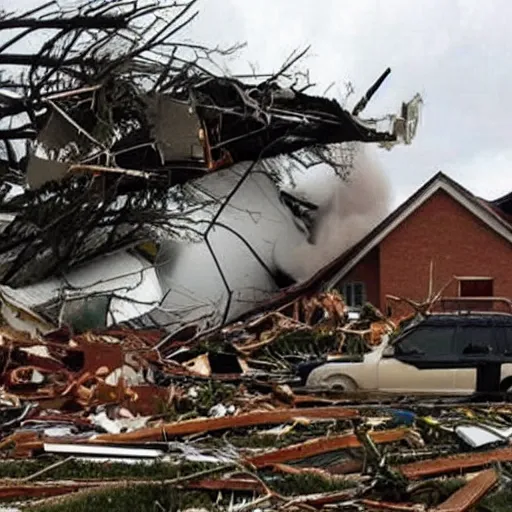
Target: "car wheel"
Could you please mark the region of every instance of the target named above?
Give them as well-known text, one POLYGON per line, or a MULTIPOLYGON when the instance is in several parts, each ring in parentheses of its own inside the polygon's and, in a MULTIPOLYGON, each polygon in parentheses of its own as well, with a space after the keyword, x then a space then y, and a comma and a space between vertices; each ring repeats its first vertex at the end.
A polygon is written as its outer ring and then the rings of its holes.
POLYGON ((357 390, 357 386, 353 380, 346 376, 342 376, 335 375, 337 376, 331 376, 326 380, 326 384, 330 389, 335 390, 347 392, 352 392, 357 390))

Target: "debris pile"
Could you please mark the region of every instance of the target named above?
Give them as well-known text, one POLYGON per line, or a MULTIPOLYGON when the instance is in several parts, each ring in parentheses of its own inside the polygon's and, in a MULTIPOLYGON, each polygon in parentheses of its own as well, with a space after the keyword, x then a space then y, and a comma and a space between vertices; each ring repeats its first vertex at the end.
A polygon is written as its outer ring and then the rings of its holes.
MULTIPOLYGON (((217 353, 217 367, 224 367, 223 373, 230 373, 228 354, 236 355, 241 373, 261 374, 261 378, 271 378, 274 382, 280 374, 282 380, 293 377, 301 363, 331 360, 348 356, 361 356, 379 343, 382 335, 391 333, 394 329, 393 322, 384 318, 380 313, 370 306, 363 310, 361 317, 356 320, 349 320, 349 311, 338 291, 316 293, 310 296, 301 296, 273 310, 262 312, 209 333, 202 333, 185 342, 177 341, 175 335, 159 344, 159 352, 168 359, 183 361, 185 366, 206 376, 219 372, 211 371, 212 350, 217 353), (196 353, 198 358, 190 359, 190 355, 196 353), (200 354, 206 349, 209 354, 200 354)), ((187 328, 176 336, 188 333, 187 328)))
POLYGON ((192 383, 216 382, 233 383, 256 382, 270 388, 276 384, 296 384, 296 375, 300 364, 315 360, 323 361, 366 353, 379 342, 381 334, 390 333, 392 323, 383 319, 375 322, 379 313, 369 307, 359 320, 347 320, 347 309, 340 295, 334 291, 300 298, 273 311, 253 316, 213 332, 194 336, 188 329, 171 338, 160 331, 131 330, 123 328, 73 335, 65 328, 35 337, 7 326, 2 327, 2 389, 18 403, 22 401, 37 401, 40 407, 62 410, 88 409, 111 402, 119 404, 133 413, 157 414, 159 406, 174 407, 183 397, 183 386, 188 387, 188 397, 192 383))
POLYGON ((318 293, 203 335, 183 331, 181 340, 160 332, 120 328, 74 335, 63 329, 35 337, 3 325, 0 334, 1 391, 0 496, 9 506, 34 510, 81 510, 92 504, 121 510, 136 503, 139 510, 256 510, 344 510, 461 511, 472 510, 497 510, 510 499, 509 470, 512 458, 509 440, 512 433, 512 407, 506 404, 485 404, 453 399, 399 397, 390 395, 366 397, 302 388, 296 377, 301 363, 315 358, 352 357, 373 349, 385 335, 393 334, 396 325, 368 306, 359 319, 348 320, 348 310, 337 293, 318 293))

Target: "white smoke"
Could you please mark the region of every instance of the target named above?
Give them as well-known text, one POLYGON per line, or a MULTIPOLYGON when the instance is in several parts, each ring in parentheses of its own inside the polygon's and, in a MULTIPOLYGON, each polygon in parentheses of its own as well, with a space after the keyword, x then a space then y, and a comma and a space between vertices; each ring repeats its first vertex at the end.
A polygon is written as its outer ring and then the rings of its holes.
POLYGON ((342 180, 330 169, 323 169, 308 176, 308 180, 298 185, 295 192, 319 206, 310 241, 305 240, 298 245, 285 233, 276 243, 274 250, 274 261, 278 268, 299 282, 307 279, 327 264, 338 257, 368 234, 389 212, 391 199, 389 181, 375 154, 375 150, 366 144, 357 144, 355 148, 352 170, 347 180, 342 180))

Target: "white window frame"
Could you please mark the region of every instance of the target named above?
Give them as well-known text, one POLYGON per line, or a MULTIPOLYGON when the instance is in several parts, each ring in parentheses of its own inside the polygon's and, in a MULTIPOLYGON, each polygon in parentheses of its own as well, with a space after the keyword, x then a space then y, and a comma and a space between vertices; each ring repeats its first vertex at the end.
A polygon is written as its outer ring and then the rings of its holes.
POLYGON ((352 307, 362 307, 367 301, 366 287, 364 281, 347 281, 342 283, 341 288, 342 297, 343 296, 347 306, 352 307), (361 305, 354 305, 355 299, 355 286, 357 285, 361 286, 361 297, 362 295, 361 305), (348 297, 348 294, 346 292, 348 286, 351 286, 351 297, 348 297))

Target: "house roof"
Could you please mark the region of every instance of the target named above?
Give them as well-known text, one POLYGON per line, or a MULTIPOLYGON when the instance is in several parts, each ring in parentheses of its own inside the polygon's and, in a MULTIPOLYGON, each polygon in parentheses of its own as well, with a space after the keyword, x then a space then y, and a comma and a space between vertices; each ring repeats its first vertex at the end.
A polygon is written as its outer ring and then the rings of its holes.
POLYGON ((444 191, 478 218, 499 235, 512 243, 512 222, 508 215, 496 204, 477 197, 451 178, 442 172, 438 172, 384 220, 353 248, 336 260, 338 269, 328 278, 326 283, 327 287, 332 287, 366 255, 375 247, 392 231, 423 204, 434 194, 440 190, 444 191))
POLYGON ((328 289, 334 286, 360 261, 392 231, 439 190, 443 190, 500 236, 512 243, 512 216, 507 213, 512 197, 512 193, 494 201, 487 201, 477 197, 465 188, 442 172, 438 172, 378 225, 358 243, 323 268, 305 282, 286 288, 279 294, 243 316, 253 315, 259 311, 277 308, 303 295, 323 287, 328 289), (505 209, 502 205, 509 205, 505 209))

